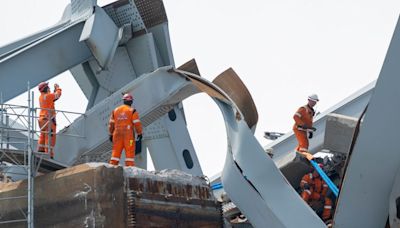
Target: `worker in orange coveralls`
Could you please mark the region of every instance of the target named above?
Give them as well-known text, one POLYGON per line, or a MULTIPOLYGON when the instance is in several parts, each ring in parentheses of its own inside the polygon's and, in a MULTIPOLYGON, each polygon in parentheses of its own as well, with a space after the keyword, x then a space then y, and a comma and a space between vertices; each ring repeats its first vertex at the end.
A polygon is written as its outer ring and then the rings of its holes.
POLYGON ((125 149, 125 156, 126 154, 125 163, 126 166, 135 166, 135 135, 134 128, 138 136, 138 141, 142 140, 142 125, 140 121, 138 112, 132 107, 133 97, 129 94, 125 94, 123 97, 123 104, 112 111, 111 116, 109 122, 109 138, 111 142, 113 142, 112 152, 112 156, 109 163, 118 166, 122 150, 125 149))
POLYGON ((38 152, 50 153, 50 157, 54 159, 54 148, 56 141, 56 116, 55 107, 54 103, 61 97, 62 91, 58 84, 54 84, 54 91, 52 94, 47 82, 42 82, 37 86, 41 94, 39 98, 40 108, 40 112, 38 121, 40 129, 40 133, 38 145, 38 152), (50 139, 50 144, 48 143, 50 139))
POLYGON ((309 160, 313 159, 313 157, 308 151, 309 143, 308 138, 313 138, 313 132, 317 129, 313 127, 313 116, 316 114, 313 108, 319 100, 317 94, 313 94, 308 97, 308 101, 307 105, 300 107, 294 115, 293 117, 295 121, 293 128, 296 138, 298 142, 298 146, 296 148, 296 152, 297 152, 304 156, 309 160))
MULTIPOLYGON (((327 196, 328 186, 322 179, 317 171, 314 169, 309 173, 305 174, 300 182, 301 196, 305 202, 306 202, 311 206, 317 201, 324 206, 321 214, 317 209, 317 214, 325 221, 331 218, 332 204, 332 200, 327 196)), ((322 168, 322 164, 318 165, 322 168)))

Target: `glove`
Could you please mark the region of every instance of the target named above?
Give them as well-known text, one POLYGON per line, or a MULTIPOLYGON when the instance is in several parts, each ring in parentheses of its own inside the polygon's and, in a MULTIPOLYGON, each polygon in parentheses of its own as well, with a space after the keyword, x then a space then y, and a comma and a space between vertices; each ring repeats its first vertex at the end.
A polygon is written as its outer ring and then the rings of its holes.
POLYGON ((309 190, 310 190, 310 185, 307 183, 306 182, 303 186, 304 189, 309 190))
POLYGON ((141 153, 142 151, 142 144, 141 142, 142 138, 142 134, 139 134, 137 137, 136 141, 135 154, 137 155, 141 153))
POLYGON ((304 129, 304 130, 308 128, 304 125, 297 125, 297 128, 304 129))
POLYGON ((309 139, 313 138, 313 132, 309 132, 309 136, 308 137, 309 139))
POLYGON ((109 135, 109 141, 112 142, 113 142, 113 135, 109 135))

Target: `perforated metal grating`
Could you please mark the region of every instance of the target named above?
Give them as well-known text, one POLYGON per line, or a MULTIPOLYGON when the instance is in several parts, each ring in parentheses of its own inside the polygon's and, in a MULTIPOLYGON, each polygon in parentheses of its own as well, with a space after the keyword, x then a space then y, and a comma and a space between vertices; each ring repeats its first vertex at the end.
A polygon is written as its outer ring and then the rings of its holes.
POLYGON ((135 5, 135 4, 130 1, 119 1, 115 3, 104 7, 104 9, 118 27, 121 27, 126 24, 131 24, 133 32, 136 32, 145 29, 145 25, 138 10, 135 5))
POLYGON ((163 105, 165 106, 161 106, 154 110, 149 114, 148 114, 141 118, 142 125, 145 127, 146 127, 158 119, 162 116, 169 112, 169 111, 173 109, 174 106, 172 105, 163 105))
POLYGON ((160 0, 134 0, 134 1, 139 12, 143 20, 146 27, 149 28, 162 23, 168 21, 164 6, 162 1, 160 0))

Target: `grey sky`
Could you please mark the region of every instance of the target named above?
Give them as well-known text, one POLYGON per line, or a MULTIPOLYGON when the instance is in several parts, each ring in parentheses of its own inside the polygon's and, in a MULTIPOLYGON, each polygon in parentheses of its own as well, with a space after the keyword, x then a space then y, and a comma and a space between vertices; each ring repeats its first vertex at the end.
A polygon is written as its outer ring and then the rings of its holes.
MULTIPOLYGON (((292 116, 297 108, 305 103, 307 95, 317 92, 321 101, 316 108, 322 112, 378 77, 400 10, 400 1, 396 0, 375 1, 371 0, 278 0, 274 1, 264 0, 243 1, 233 0, 164 0, 169 21, 170 33, 175 62, 177 66, 192 58, 196 59, 202 76, 210 80, 231 66, 243 80, 253 97, 259 112, 259 123, 255 134, 263 146, 269 142, 263 138, 263 130, 289 132, 293 123, 292 116)), ((223 121, 216 105, 205 95, 195 95, 184 102, 186 116, 194 145, 205 173, 210 176, 222 170, 225 157, 226 139, 223 121)), ((18 1, 3 1, 0 10, 0 46, 50 26, 60 19, 67 0, 23 0, 18 1)), ((64 89, 64 95, 57 108, 68 110, 83 111, 83 105, 78 104, 70 97, 77 96, 84 99, 73 79, 67 72, 49 82, 59 82, 64 89)), ((24 102, 25 98, 19 98, 12 102, 24 102)), ((98 1, 101 6, 110 1, 98 1)))

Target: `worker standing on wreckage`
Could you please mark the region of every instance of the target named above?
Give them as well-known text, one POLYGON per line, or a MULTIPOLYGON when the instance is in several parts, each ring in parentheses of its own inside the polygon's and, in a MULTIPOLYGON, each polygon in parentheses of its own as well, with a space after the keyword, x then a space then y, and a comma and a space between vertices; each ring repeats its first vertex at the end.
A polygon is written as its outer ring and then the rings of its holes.
POLYGON ((313 126, 313 119, 315 112, 313 108, 319 100, 317 94, 313 94, 308 97, 308 101, 307 105, 300 107, 294 115, 293 117, 295 121, 293 128, 298 144, 297 149, 296 147, 296 152, 302 155, 308 159, 312 161, 313 157, 308 150, 309 146, 309 142, 308 138, 313 138, 313 132, 317 130, 313 126))
POLYGON ((123 104, 112 111, 111 116, 109 122, 109 139, 113 144, 112 151, 112 155, 109 163, 113 165, 118 165, 122 151, 124 148, 126 157, 125 160, 125 166, 135 166, 135 134, 134 129, 137 135, 137 140, 139 143, 142 139, 142 127, 137 110, 131 107, 133 102, 133 96, 129 94, 125 94, 123 97, 123 104))
POLYGON ((62 91, 58 84, 54 84, 54 91, 52 94, 47 82, 42 82, 37 86, 41 94, 39 98, 40 112, 38 121, 40 129, 40 134, 38 144, 38 152, 50 153, 50 157, 54 159, 54 149, 56 141, 56 116, 55 107, 54 103, 61 97, 62 91))

